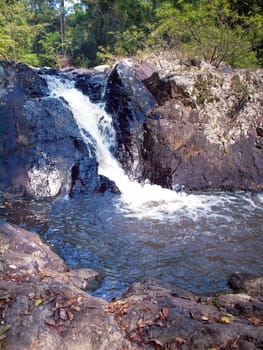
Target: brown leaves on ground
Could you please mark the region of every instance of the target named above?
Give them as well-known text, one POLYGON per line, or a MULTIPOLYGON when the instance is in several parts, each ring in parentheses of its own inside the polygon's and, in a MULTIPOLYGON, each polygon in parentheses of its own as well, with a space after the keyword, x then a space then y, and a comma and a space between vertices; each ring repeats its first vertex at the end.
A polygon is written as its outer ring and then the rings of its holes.
POLYGON ((6 318, 9 306, 12 300, 12 297, 7 293, 0 294, 0 320, 1 322, 5 320, 6 318))
MULTIPOLYGON (((56 292, 46 287, 40 291, 35 289, 27 294, 28 302, 24 310, 20 311, 20 316, 28 316, 35 312, 42 312, 41 308, 48 304, 52 304, 49 307, 53 313, 50 319, 45 320, 46 324, 56 329, 59 335, 62 335, 66 328, 74 318, 75 313, 81 310, 81 304, 82 296, 67 297, 62 293, 56 292)), ((28 275, 20 271, 14 271, 16 267, 15 265, 10 265, 13 271, 6 271, 5 273, 0 275, 0 281, 12 282, 16 284, 32 282, 32 276, 42 280, 51 277, 49 273, 44 272, 33 275, 28 275)), ((9 328, 6 325, 5 321, 12 299, 10 295, 6 294, 2 294, 0 289, 0 327, 4 325, 1 329, 2 334, 0 334, 0 341, 6 337, 6 333, 9 328)))
POLYGON ((32 302, 30 308, 23 313, 23 315, 30 315, 37 308, 44 305, 52 303, 52 307, 53 315, 51 318, 45 320, 45 323, 51 327, 54 327, 60 336, 61 336, 70 323, 74 318, 75 313, 81 310, 80 302, 82 301, 82 296, 74 296, 70 298, 66 297, 60 293, 54 293, 48 290, 43 294, 39 294, 32 292, 28 294, 28 299, 32 302))
POLYGON ((163 307, 156 316, 145 318, 142 317, 138 319, 136 323, 136 328, 128 330, 129 325, 123 322, 122 317, 129 313, 129 308, 132 304, 116 301, 118 302, 113 302, 106 306, 105 311, 114 314, 114 318, 118 323, 120 328, 126 332, 126 335, 129 340, 136 343, 140 346, 143 344, 153 344, 156 346, 162 346, 161 342, 157 339, 152 338, 148 339, 147 331, 150 326, 156 326, 163 327, 167 325, 167 319, 169 315, 169 310, 167 307, 163 307))
POLYGON ((127 311, 130 305, 125 303, 114 302, 106 306, 105 311, 110 313, 114 313, 116 317, 121 316, 127 313, 127 311))
POLYGON ((139 319, 137 322, 137 327, 142 328, 153 325, 154 323, 155 322, 149 319, 144 320, 146 319, 139 319))
POLYGON ((118 324, 121 330, 126 331, 128 327, 128 325, 122 321, 122 316, 127 314, 128 309, 130 305, 126 303, 116 302, 112 302, 105 307, 105 311, 109 313, 113 313, 114 315, 114 317, 118 324))
POLYGON ((6 281, 10 281, 20 283, 28 282, 32 282, 32 279, 38 279, 42 280, 53 276, 52 273, 46 272, 28 274, 26 270, 21 270, 13 271, 18 268, 14 265, 10 265, 8 266, 11 270, 12 271, 7 271, 4 273, 0 275, 0 280, 6 281))
POLYGON ((0 277, 0 281, 10 281, 18 283, 22 283, 27 282, 29 281, 28 277, 22 274, 14 272, 8 272, 6 273, 1 275, 0 277))
POLYGON ((160 311, 159 316, 160 320, 164 320, 167 319, 167 318, 169 314, 169 309, 166 307, 165 307, 160 311))
POLYGON ((253 316, 251 316, 247 318, 250 323, 255 326, 262 326, 263 324, 262 318, 261 320, 260 318, 253 316))
POLYGON ((50 326, 55 328, 57 332, 61 337, 64 331, 65 331, 64 322, 61 320, 56 321, 52 319, 50 320, 46 320, 45 323, 50 326))
POLYGON ((56 294, 53 300, 54 300, 54 307, 52 308, 53 312, 53 318, 51 319, 46 320, 45 323, 52 327, 54 327, 57 331, 59 335, 62 335, 66 328, 74 318, 74 314, 79 311, 81 310, 80 302, 82 301, 82 297, 80 296, 75 296, 70 298, 66 298, 66 297, 60 294, 56 294))
POLYGON ((7 333, 11 327, 12 326, 8 323, 6 323, 6 319, 8 312, 10 304, 12 300, 11 296, 7 293, 2 293, 0 290, 0 349, 5 347, 3 345, 7 336, 7 333))

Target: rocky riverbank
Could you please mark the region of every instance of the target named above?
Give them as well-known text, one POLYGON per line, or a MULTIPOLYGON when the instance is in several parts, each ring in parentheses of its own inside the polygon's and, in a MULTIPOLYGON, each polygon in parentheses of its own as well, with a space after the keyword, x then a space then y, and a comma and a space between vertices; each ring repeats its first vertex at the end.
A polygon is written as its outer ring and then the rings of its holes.
POLYGON ((70 69, 62 72, 52 69, 35 70, 21 63, 17 64, 5 61, 0 61, 0 111, 1 115, 0 156, 1 165, 0 176, 0 189, 4 192, 17 196, 48 197, 95 193, 109 189, 113 192, 118 192, 115 186, 105 178, 98 175, 95 147, 90 134, 90 144, 84 142, 71 111, 63 99, 51 96, 46 81, 43 77, 47 74, 74 81, 76 87, 88 95, 93 102, 104 102, 106 110, 111 113, 116 134, 116 147, 112 151, 130 177, 142 183, 146 181, 172 189, 203 190, 245 190, 259 192, 263 190, 263 126, 262 122, 263 106, 263 70, 233 70, 228 67, 215 68, 205 63, 189 64, 178 62, 164 62, 158 66, 146 61, 140 63, 131 59, 126 59, 119 62, 112 68, 85 70, 70 69))
POLYGON ((45 350, 118 349, 181 349, 185 350, 218 349, 263 349, 263 278, 250 275, 234 274, 229 282, 234 292, 210 296, 198 296, 164 282, 153 279, 133 284, 122 298, 109 303, 91 296, 82 290, 94 288, 100 282, 100 277, 95 271, 84 269, 70 271, 60 258, 35 234, 13 225, 2 223, 0 229, 0 348, 8 350, 26 350, 41 349, 45 350))
POLYGON ((233 70, 229 67, 223 66, 218 69, 204 62, 193 65, 176 60, 172 62, 164 61, 157 67, 147 61, 140 63, 133 60, 123 60, 116 65, 109 76, 106 91, 106 107, 113 116, 118 142, 117 156, 128 174, 142 182, 147 179, 152 183, 173 189, 206 190, 239 190, 262 191, 263 165, 263 126, 262 122, 263 70, 233 70))

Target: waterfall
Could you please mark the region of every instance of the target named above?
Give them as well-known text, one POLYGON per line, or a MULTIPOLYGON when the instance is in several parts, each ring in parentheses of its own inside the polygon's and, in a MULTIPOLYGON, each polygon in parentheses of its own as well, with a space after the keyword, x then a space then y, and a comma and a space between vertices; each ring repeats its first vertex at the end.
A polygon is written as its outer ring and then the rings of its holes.
POLYGON ((176 193, 178 192, 163 188, 157 185, 143 184, 130 180, 116 159, 115 159, 110 150, 114 146, 115 140, 115 132, 112 126, 111 116, 106 113, 103 104, 98 104, 92 103, 88 97, 82 94, 82 92, 74 87, 74 82, 67 80, 62 81, 55 77, 47 76, 48 85, 53 95, 59 97, 63 97, 68 103, 73 113, 83 138, 86 143, 93 143, 96 149, 97 159, 99 165, 98 172, 116 183, 121 192, 121 202, 119 206, 120 209, 130 215, 136 215, 139 217, 150 217, 162 219, 163 216, 170 217, 174 217, 175 212, 178 215, 183 212, 189 211, 193 219, 202 213, 211 212, 212 206, 222 203, 226 198, 216 195, 204 195, 188 194, 184 192, 176 193))

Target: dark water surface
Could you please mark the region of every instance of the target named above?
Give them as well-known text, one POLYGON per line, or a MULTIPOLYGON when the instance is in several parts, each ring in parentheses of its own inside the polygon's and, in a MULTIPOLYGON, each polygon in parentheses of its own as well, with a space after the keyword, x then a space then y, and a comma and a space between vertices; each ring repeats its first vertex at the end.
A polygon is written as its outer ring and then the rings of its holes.
MULTIPOLYGON (((198 215, 185 207, 172 214, 156 219, 147 216, 147 208, 144 216, 129 211, 119 200, 118 196, 106 195, 54 201, 41 200, 35 201, 16 200, 8 203, 2 200, 1 209, 1 219, 17 224, 25 228, 39 233, 66 262, 71 267, 88 267, 101 271, 104 276, 103 286, 92 294, 108 299, 118 296, 134 281, 142 281, 148 277, 162 278, 186 289, 199 293, 208 293, 227 290, 227 280, 233 272, 237 271, 263 274, 263 208, 262 195, 214 193, 220 200, 206 210, 204 206, 198 215)), ((210 194, 203 194, 204 198, 209 198, 210 194)))

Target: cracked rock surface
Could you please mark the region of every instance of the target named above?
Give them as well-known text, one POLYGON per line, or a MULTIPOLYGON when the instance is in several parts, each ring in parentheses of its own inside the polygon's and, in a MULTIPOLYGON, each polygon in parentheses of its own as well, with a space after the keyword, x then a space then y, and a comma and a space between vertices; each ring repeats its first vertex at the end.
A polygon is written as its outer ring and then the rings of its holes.
POLYGON ((120 299, 109 302, 91 296, 82 290, 84 280, 85 288, 92 287, 96 273, 89 270, 69 271, 61 259, 35 234, 13 225, 1 223, 0 231, 0 348, 8 350, 29 350, 38 349, 53 350, 66 349, 70 350, 133 349, 141 350, 162 349, 202 350, 209 349, 228 349, 263 349, 263 277, 234 273, 229 282, 235 292, 208 296, 199 296, 160 280, 150 279, 144 282, 134 283, 120 299))

